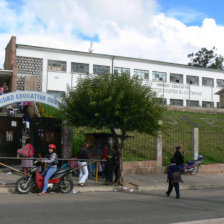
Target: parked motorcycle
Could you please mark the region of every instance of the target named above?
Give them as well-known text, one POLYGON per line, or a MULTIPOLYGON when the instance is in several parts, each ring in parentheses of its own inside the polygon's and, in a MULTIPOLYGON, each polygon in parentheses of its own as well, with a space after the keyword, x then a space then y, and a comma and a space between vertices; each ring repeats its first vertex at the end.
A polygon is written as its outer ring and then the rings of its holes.
POLYGON ((198 173, 200 168, 200 166, 203 161, 203 156, 201 155, 199 155, 197 160, 187 161, 187 164, 182 166, 182 173, 191 173, 189 174, 194 175, 198 173))
MULTIPOLYGON (((23 194, 27 194, 28 193, 32 190, 41 191, 43 187, 44 182, 44 178, 40 175, 39 169, 41 162, 39 161, 35 161, 33 166, 30 170, 30 175, 28 176, 23 177, 17 180, 16 185, 16 189, 19 193, 23 194)), ((72 168, 69 167, 61 169, 58 169, 49 180, 48 185, 48 191, 51 190, 58 190, 63 193, 69 193, 73 188, 73 182, 70 177, 72 172, 73 172, 72 168)))

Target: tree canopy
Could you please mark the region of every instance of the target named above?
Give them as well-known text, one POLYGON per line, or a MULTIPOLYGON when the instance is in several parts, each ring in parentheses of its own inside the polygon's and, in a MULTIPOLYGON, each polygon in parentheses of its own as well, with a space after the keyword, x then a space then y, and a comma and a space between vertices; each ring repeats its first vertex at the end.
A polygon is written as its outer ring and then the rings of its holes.
POLYGON ((163 112, 165 109, 161 103, 161 99, 157 98, 156 94, 150 87, 143 84, 143 81, 136 76, 131 77, 128 73, 123 73, 119 75, 112 74, 96 75, 88 75, 84 78, 80 78, 75 88, 69 90, 64 98, 64 103, 61 108, 67 121, 72 125, 77 127, 82 126, 97 128, 104 128, 106 127, 110 129, 116 144, 119 144, 119 150, 121 151, 121 160, 122 158, 122 151, 123 145, 127 131, 131 131, 135 130, 156 136, 157 131, 161 129, 159 122, 162 118, 163 112), (118 137, 114 129, 121 129, 121 144, 118 143, 118 137))
POLYGON ((194 53, 188 54, 188 58, 190 58, 190 62, 187 64, 190 66, 201 67, 206 68, 219 69, 223 70, 224 69, 223 64, 224 59, 223 56, 219 55, 215 52, 218 50, 214 47, 210 50, 209 50, 205 48, 201 48, 198 52, 194 53))
POLYGON ((161 100, 157 98, 156 93, 148 86, 142 84, 142 80, 137 77, 130 77, 129 74, 124 73, 120 75, 110 74, 92 76, 94 75, 89 75, 79 80, 75 88, 68 91, 63 105, 62 110, 68 122, 75 126, 85 126, 97 128, 106 127, 112 129, 121 129, 122 133, 126 134, 126 131, 138 130, 140 132, 144 132, 152 135, 156 134, 160 127, 158 122, 162 117, 162 113, 164 108, 161 104, 161 100))

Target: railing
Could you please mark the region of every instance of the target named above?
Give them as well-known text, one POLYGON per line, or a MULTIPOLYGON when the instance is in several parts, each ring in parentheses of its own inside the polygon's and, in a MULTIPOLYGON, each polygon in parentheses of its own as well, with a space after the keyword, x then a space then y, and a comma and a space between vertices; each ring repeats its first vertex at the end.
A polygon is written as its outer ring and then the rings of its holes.
MULTIPOLYGON (((103 168, 102 164, 106 162, 106 160, 92 159, 85 160, 81 159, 67 158, 60 159, 59 157, 58 161, 60 161, 62 165, 61 166, 65 163, 62 162, 75 161, 87 161, 87 166, 94 164, 95 164, 96 169, 95 172, 95 180, 96 184, 98 182, 99 172, 101 173, 105 171, 103 169, 99 170, 100 165, 103 168)), ((18 169, 16 169, 10 165, 6 165, 8 164, 2 162, 3 160, 7 161, 12 160, 20 161, 21 160, 44 160, 48 158, 37 158, 31 157, 33 158, 23 157, 0 157, 0 168, 1 166, 4 167, 9 168, 9 169, 21 174, 26 175, 25 173, 18 169)), ((72 167, 74 172, 79 170, 79 169, 78 165, 76 168, 72 167)))

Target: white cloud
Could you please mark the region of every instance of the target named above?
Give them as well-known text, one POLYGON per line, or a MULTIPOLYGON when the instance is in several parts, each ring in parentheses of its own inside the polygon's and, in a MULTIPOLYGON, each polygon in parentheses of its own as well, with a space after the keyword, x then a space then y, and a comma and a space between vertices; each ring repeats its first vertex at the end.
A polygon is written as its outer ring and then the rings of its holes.
POLYGON ((4 61, 5 48, 11 36, 14 35, 17 37, 17 43, 24 44, 66 49, 84 51, 88 51, 89 45, 89 41, 80 39, 79 33, 92 37, 96 35, 99 37, 99 42, 93 44, 94 53, 100 53, 145 58, 155 60, 167 61, 175 63, 188 63, 187 54, 194 52, 203 47, 211 48, 215 45, 218 49, 220 54, 224 55, 224 46, 222 43, 222 38, 224 34, 224 27, 216 25, 214 19, 204 18, 202 26, 188 26, 174 18, 166 16, 162 13, 156 14, 157 3, 156 0, 115 0, 111 1, 101 0, 39 0, 25 1, 19 12, 11 9, 10 9, 6 1, 0 0, 0 11, 3 12, 0 16, 0 68, 4 61))

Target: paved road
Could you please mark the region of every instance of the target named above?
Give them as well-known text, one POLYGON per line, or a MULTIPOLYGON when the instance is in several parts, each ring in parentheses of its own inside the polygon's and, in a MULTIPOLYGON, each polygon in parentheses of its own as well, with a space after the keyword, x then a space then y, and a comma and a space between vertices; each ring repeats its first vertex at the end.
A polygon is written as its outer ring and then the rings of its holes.
POLYGON ((22 195, 14 194, 0 194, 0 224, 6 224, 15 223, 20 224, 29 223, 36 224, 44 223, 51 224, 65 224, 69 223, 90 224, 109 224, 116 223, 155 224, 165 224, 196 220, 224 218, 224 189, 215 189, 213 190, 186 190, 182 191, 182 198, 179 200, 175 199, 174 195, 169 198, 165 196, 163 191, 147 192, 98 192, 74 194, 50 194, 40 197, 35 194, 22 195))

